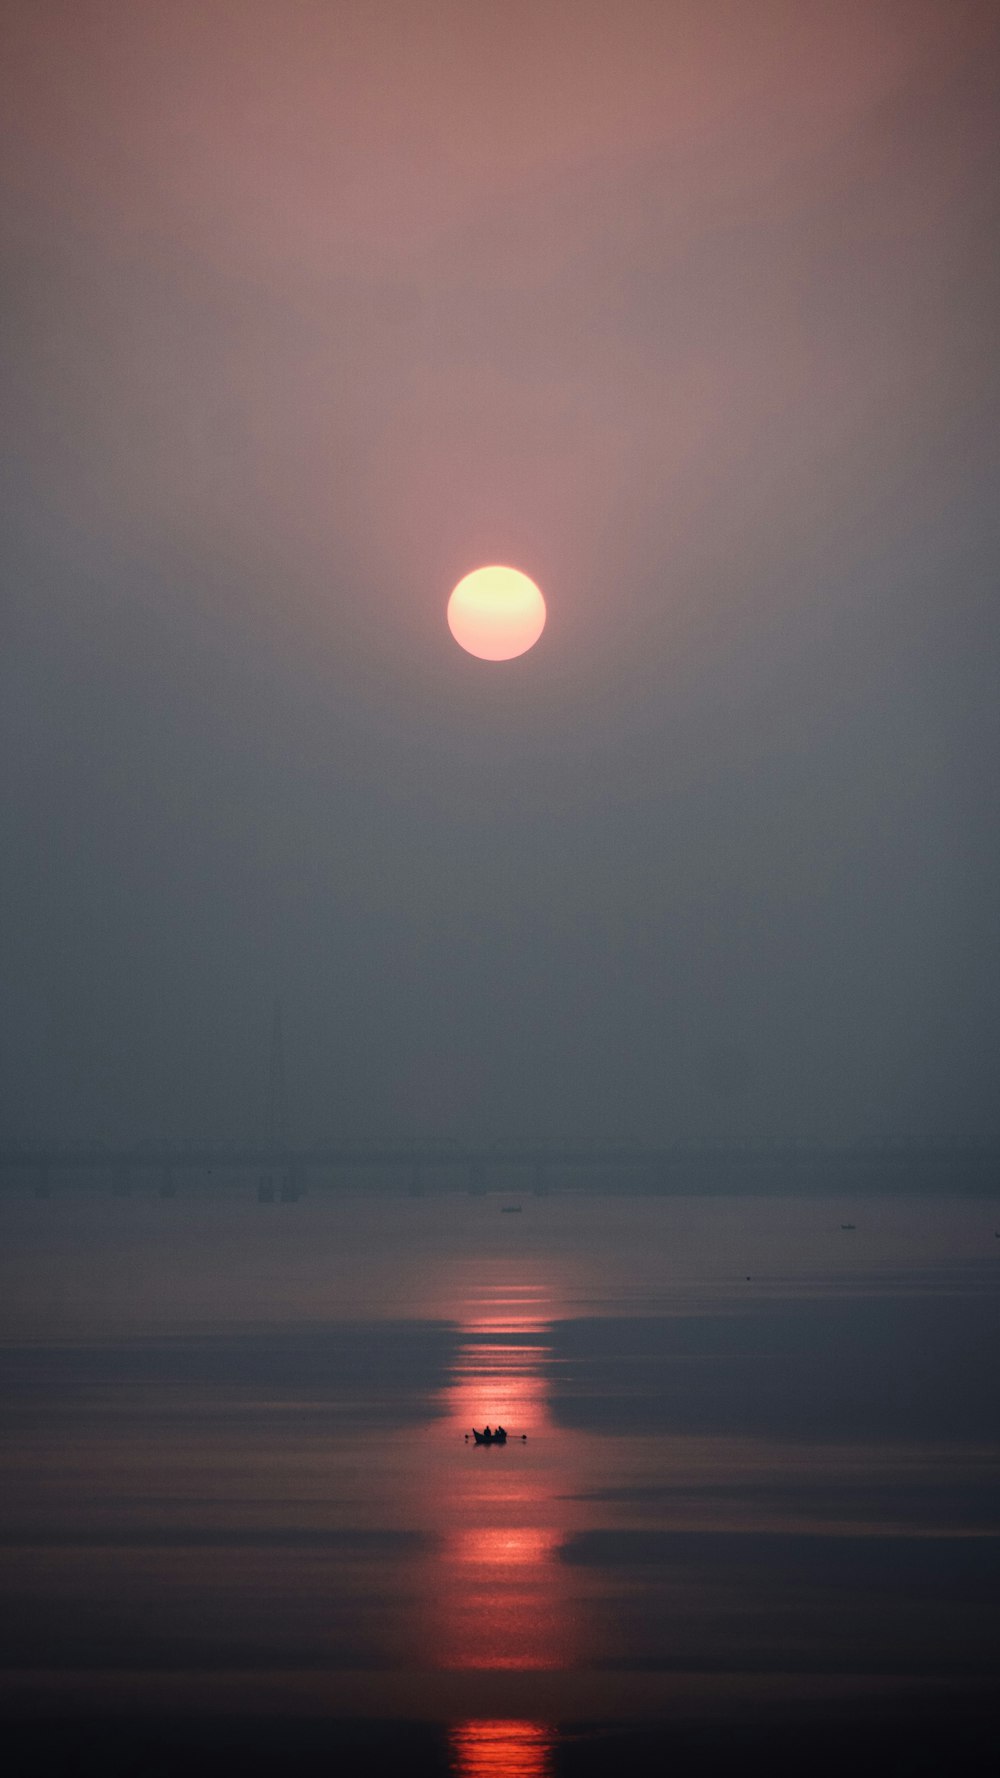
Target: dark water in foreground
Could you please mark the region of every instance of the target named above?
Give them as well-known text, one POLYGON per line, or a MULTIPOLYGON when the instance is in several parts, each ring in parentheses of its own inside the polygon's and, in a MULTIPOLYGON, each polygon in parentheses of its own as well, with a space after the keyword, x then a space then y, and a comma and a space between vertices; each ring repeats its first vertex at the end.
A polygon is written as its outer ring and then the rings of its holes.
POLYGON ((773 1768, 891 1767, 905 1742, 910 1770, 974 1760, 975 1737, 993 1705, 1000 1647, 1000 1393, 996 1385, 1000 1267, 994 1207, 981 1201, 528 1198, 509 1216, 496 1198, 358 1199, 261 1206, 245 1197, 166 1201, 71 1197, 0 1202, 3 1276, 0 1700, 22 1768, 88 1771, 387 1770, 533 1778, 661 1765, 715 1771, 764 1755, 773 1768), (488 1419, 517 1434, 505 1449, 477 1449, 464 1435, 488 1419))

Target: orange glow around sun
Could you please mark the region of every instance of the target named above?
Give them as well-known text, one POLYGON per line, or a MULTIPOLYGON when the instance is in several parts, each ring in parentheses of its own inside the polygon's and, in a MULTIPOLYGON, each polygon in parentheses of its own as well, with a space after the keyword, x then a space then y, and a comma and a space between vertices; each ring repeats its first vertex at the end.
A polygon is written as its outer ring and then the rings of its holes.
POLYGON ((496 661, 513 659, 529 650, 540 637, 546 621, 545 601, 535 582, 516 568, 492 564, 478 569, 465 576, 453 590, 448 604, 447 619, 453 637, 466 652, 485 660, 496 661))

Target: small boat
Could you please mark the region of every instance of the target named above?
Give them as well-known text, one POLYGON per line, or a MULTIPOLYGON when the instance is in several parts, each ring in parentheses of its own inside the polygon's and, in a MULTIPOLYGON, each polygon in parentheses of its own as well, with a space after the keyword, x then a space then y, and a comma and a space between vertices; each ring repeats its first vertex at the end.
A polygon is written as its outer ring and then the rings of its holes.
POLYGON ((850 1222, 840 1224, 840 1226, 842 1231, 855 1231, 856 1225, 850 1222))
POLYGON ((477 1445, 507 1444, 507 1431, 499 1425, 494 1431, 488 1426, 481 1432, 473 1428, 473 1437, 477 1445))
POLYGON ((501 1214, 510 1214, 521 1213, 523 1207, 519 1204, 515 1205, 501 1206, 501 1214))

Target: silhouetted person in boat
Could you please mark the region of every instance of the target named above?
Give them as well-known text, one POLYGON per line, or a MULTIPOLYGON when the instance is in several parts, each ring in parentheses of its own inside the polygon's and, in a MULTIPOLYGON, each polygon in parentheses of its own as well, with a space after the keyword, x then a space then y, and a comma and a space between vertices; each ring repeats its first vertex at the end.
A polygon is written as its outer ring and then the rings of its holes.
POLYGON ((500 1425, 498 1425, 493 1436, 499 1439, 505 1439, 507 1435, 504 1428, 500 1425))
POLYGON ((484 1434, 483 1436, 487 1439, 491 1438, 492 1434, 490 1426, 487 1424, 484 1430, 484 1434))

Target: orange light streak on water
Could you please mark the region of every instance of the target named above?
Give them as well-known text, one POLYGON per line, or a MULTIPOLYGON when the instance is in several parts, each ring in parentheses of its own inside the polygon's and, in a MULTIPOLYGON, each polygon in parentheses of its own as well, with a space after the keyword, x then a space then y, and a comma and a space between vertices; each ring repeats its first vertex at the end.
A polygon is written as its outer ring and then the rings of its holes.
POLYGON ((572 1489, 571 1439, 556 1432, 548 1402, 549 1331, 558 1311, 544 1283, 514 1285, 497 1275, 484 1279, 459 1310, 460 1345, 440 1403, 445 1418, 436 1423, 441 1441, 452 1441, 453 1457, 436 1470, 434 1511, 438 1532, 437 1549, 428 1579, 425 1633, 436 1666, 462 1671, 540 1671, 571 1667, 576 1653, 560 1549, 566 1534, 560 1498, 572 1489), (510 1437, 507 1446, 480 1447, 471 1442, 472 1428, 504 1424, 510 1437))
POLYGON ((479 1720, 456 1725, 450 1732, 450 1748, 455 1778, 549 1778, 552 1771, 552 1732, 546 1725, 518 1720, 493 1721, 479 1720))

